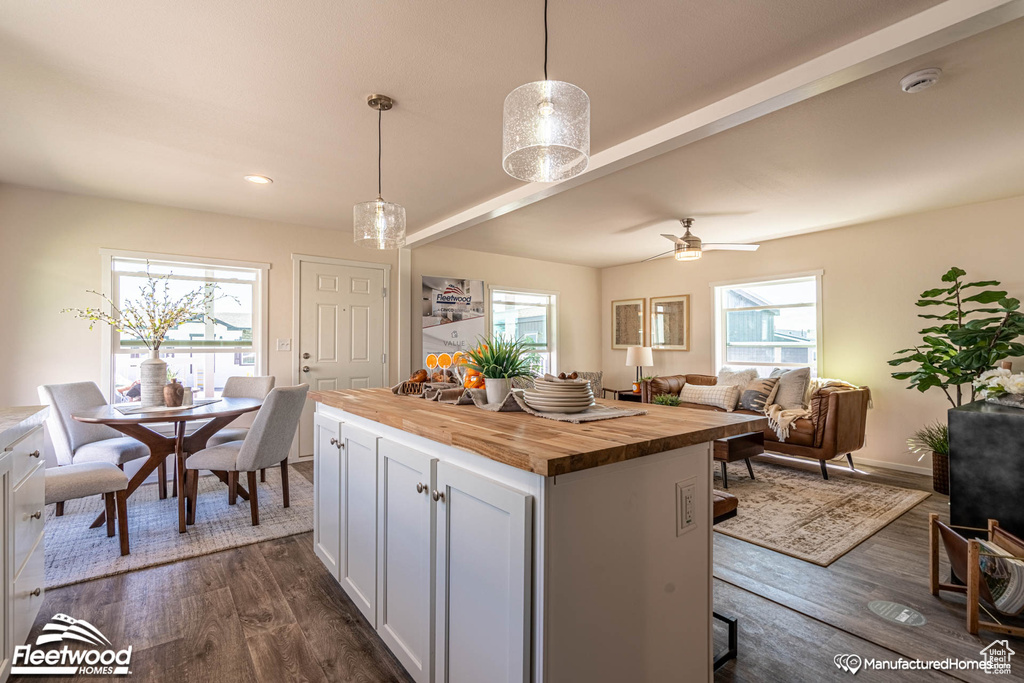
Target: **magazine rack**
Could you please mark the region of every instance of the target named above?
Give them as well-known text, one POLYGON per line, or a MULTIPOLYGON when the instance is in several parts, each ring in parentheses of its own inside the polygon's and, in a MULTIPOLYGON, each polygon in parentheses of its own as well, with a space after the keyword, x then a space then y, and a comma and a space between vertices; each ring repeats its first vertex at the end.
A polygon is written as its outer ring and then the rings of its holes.
MULTIPOLYGON (((985 601, 996 613, 1008 616, 1018 616, 1023 610, 1019 610, 1014 613, 1003 612, 996 608, 989 582, 991 578, 984 575, 981 562, 985 558, 999 558, 1003 560, 1024 560, 1024 541, 1000 528, 996 520, 989 520, 987 529, 945 525, 934 512, 929 517, 929 581, 931 594, 937 596, 940 590, 967 594, 966 626, 969 633, 977 636, 979 629, 1018 636, 1024 636, 1024 627, 1009 626, 993 621, 980 620, 981 599, 985 601), (965 585, 939 582, 939 542, 940 538, 950 561, 952 574, 965 585), (1007 555, 990 553, 984 550, 979 540, 963 538, 955 529, 978 532, 987 532, 987 542, 1005 551, 1007 555)), ((1016 581, 1024 581, 1024 564, 1016 581)))

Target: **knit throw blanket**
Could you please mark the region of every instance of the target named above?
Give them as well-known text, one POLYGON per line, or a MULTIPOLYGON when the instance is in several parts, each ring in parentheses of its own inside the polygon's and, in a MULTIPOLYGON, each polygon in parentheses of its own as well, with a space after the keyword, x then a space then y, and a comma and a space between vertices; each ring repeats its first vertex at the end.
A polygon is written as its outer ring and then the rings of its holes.
POLYGON ((780 442, 785 442, 789 435, 790 428, 793 422, 801 418, 807 418, 811 416, 810 410, 807 408, 790 409, 786 410, 777 404, 772 404, 766 408, 765 413, 769 421, 769 425, 775 432, 780 442))

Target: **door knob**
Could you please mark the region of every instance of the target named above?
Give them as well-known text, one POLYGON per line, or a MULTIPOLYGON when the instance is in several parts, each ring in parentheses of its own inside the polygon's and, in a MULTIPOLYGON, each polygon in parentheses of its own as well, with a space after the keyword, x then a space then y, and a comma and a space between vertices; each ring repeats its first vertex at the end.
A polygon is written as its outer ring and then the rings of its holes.
POLYGON ((302 358, 306 360, 310 359, 311 357, 310 353, 306 352, 302 354, 302 358))
POLYGON ((308 373, 310 372, 310 366, 306 365, 301 367, 303 373, 308 373))
POLYGON ((40 596, 41 592, 41 588, 37 586, 29 595, 36 597, 40 596))
POLYGON ((427 488, 424 484, 420 483, 417 483, 416 487, 417 493, 423 493, 427 488))
POLYGON ((436 490, 432 491, 432 497, 434 501, 444 502, 445 498, 445 494, 436 490))

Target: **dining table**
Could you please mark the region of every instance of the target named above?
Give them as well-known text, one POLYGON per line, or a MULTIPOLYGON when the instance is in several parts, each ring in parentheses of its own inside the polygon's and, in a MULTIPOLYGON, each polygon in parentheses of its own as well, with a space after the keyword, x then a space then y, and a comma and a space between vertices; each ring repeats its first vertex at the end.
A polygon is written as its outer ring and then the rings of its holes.
MULTIPOLYGON (((160 408, 148 411, 132 404, 112 404, 73 413, 72 418, 79 422, 106 425, 146 445, 149 450, 149 457, 129 481, 126 496, 130 497, 138 488, 169 456, 174 455, 176 460, 175 485, 178 502, 178 529, 183 534, 195 518, 195 501, 190 499, 185 481, 186 473, 185 462, 186 456, 205 449, 208 439, 240 416, 260 409, 264 399, 246 398, 221 398, 203 405, 185 406, 171 410, 160 408), (173 424, 173 436, 154 430, 150 425, 173 424), (187 434, 189 422, 206 421, 192 432, 187 434), (127 413, 117 409, 130 406, 127 413)), ((91 525, 94 529, 104 523, 106 513, 102 512, 91 525)), ((239 484, 236 495, 248 501, 248 492, 239 484)), ((227 483, 227 472, 214 472, 223 482, 227 483)))

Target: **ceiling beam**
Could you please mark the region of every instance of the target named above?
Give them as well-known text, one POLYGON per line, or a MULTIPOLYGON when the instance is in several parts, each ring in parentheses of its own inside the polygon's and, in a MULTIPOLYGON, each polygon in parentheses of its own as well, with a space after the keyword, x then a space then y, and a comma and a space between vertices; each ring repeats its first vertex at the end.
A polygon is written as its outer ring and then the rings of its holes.
POLYGON ((948 0, 943 3, 843 46, 714 103, 592 155, 586 172, 568 180, 551 183, 527 183, 410 234, 407 239, 407 247, 420 246, 468 228, 758 118, 1024 16, 1024 0, 948 0))

